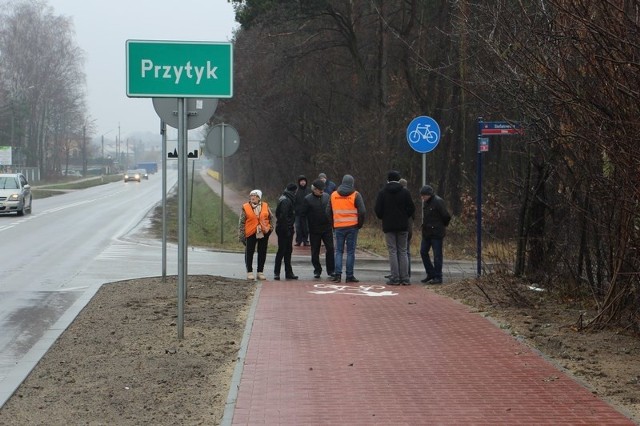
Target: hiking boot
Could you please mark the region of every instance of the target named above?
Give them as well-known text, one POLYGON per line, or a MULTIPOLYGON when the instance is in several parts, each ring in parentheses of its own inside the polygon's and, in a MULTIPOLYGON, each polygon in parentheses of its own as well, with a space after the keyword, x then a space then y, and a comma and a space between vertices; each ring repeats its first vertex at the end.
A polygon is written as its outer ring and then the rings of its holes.
POLYGON ((248 272, 247 275, 247 280, 255 280, 255 276, 254 276, 253 272, 248 272))

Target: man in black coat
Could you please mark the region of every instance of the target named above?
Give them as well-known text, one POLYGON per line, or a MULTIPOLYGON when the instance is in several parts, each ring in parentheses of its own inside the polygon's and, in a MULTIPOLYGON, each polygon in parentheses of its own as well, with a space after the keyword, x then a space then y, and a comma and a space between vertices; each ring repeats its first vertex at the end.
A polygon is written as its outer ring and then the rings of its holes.
POLYGON ((278 240, 278 248, 275 260, 274 271, 274 280, 280 280, 280 273, 282 261, 284 260, 285 272, 285 278, 294 280, 299 278, 293 273, 291 262, 295 219, 295 212, 294 207, 297 185, 293 183, 289 183, 280 198, 279 198, 275 214, 276 218, 276 232, 278 240))
POLYGON ((443 240, 445 236, 446 228, 451 220, 451 216, 446 207, 443 199, 436 195, 432 187, 427 184, 421 188, 420 193, 422 201, 422 237, 420 253, 427 276, 421 283, 440 284, 443 282, 442 272, 443 262, 443 240), (429 251, 433 249, 433 264, 430 258, 429 251))
POLYGON ((295 196, 295 241, 296 239, 295 245, 298 246, 302 245, 307 246, 309 245, 309 235, 308 225, 306 221, 302 219, 301 213, 303 205, 304 199, 311 191, 308 184, 306 176, 300 175, 297 180, 298 184, 297 190, 295 196))
POLYGON ((312 183, 312 193, 307 195, 304 199, 301 215, 307 222, 309 226, 309 235, 311 247, 311 260, 314 270, 314 278, 319 279, 322 273, 322 266, 320 262, 320 254, 321 246, 324 242, 325 250, 325 261, 327 273, 329 277, 333 277, 335 268, 334 248, 332 226, 332 221, 326 214, 327 206, 330 201, 330 197, 328 193, 324 192, 325 188, 325 183, 319 179, 312 183))
POLYGON ((388 285, 410 285, 408 259, 408 239, 410 219, 415 213, 415 205, 409 191, 399 182, 401 178, 398 171, 390 171, 387 176, 387 183, 378 194, 374 210, 378 218, 382 220, 382 228, 385 235, 385 239, 388 250, 391 276, 387 282, 388 285))

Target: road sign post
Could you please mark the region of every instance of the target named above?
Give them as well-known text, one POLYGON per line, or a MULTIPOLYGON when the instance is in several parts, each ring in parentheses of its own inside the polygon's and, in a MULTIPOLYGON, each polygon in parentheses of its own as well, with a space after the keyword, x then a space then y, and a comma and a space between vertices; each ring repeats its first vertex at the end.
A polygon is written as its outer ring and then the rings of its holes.
MULTIPOLYGON (((217 102, 197 101, 191 109, 203 113, 189 120, 189 98, 231 98, 233 94, 233 64, 231 43, 164 41, 136 40, 126 40, 126 94, 130 97, 176 98, 176 108, 178 136, 177 156, 178 160, 178 316, 177 321, 178 339, 184 339, 184 308, 186 296, 188 222, 187 217, 188 139, 189 124, 196 126, 194 122, 204 118, 203 124, 209 119, 215 110, 217 102)), ((167 101, 171 116, 162 118, 170 124, 174 118, 173 101, 167 101)), ((156 99, 153 106, 164 111, 165 102, 156 99)))
POLYGON ((482 263, 482 165, 483 161, 482 154, 489 151, 489 140, 488 136, 501 136, 524 135, 524 128, 520 122, 502 121, 485 121, 480 117, 477 121, 477 181, 476 212, 477 224, 476 228, 477 238, 477 277, 481 277, 482 263))
MULTIPOLYGON (((211 128, 206 138, 206 142, 207 154, 220 157, 221 161, 220 173, 221 195, 221 212, 220 210, 221 224, 224 220, 224 205, 225 157, 233 155, 237 150, 239 146, 239 135, 237 131, 234 127, 224 123, 221 123, 211 128)), ((220 243, 224 244, 224 234, 221 226, 220 235, 220 243)))
POLYGON ((422 184, 426 185, 426 153, 433 151, 435 149, 439 142, 441 134, 439 125, 434 119, 428 116, 418 116, 411 121, 406 130, 406 138, 411 148, 418 152, 423 154, 422 161, 422 184))

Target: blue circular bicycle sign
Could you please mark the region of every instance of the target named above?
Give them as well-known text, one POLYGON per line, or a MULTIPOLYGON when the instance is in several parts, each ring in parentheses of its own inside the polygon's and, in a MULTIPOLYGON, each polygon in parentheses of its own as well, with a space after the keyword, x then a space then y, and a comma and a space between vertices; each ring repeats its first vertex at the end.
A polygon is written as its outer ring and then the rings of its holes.
POLYGON ((420 116, 413 119, 407 128, 406 135, 407 140, 411 148, 420 153, 428 153, 435 149, 439 142, 441 133, 439 126, 433 118, 426 116, 420 116))

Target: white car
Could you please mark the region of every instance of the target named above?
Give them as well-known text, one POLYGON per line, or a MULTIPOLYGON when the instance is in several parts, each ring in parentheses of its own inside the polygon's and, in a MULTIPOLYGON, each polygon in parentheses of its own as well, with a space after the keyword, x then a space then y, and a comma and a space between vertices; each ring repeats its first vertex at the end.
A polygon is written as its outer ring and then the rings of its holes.
POLYGON ((124 175, 124 181, 125 183, 129 181, 135 181, 140 182, 141 180, 141 175, 139 171, 137 170, 127 170, 127 171, 124 175))
POLYGON ((31 213, 32 209, 32 197, 31 188, 25 176, 19 172, 12 174, 0 174, 0 213, 8 213, 15 212, 18 216, 22 216, 26 213, 31 213))

